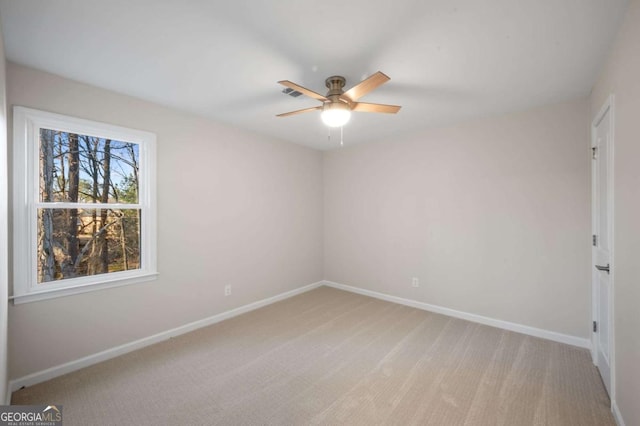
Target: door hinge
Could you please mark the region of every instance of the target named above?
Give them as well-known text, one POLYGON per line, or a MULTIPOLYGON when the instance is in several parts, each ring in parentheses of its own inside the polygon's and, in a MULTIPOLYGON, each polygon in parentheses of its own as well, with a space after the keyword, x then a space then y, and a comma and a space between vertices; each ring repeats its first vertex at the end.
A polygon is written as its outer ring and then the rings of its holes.
POLYGON ((596 235, 592 235, 592 244, 594 247, 597 246, 597 237, 596 235))
POLYGON ((597 147, 592 147, 592 159, 594 159, 594 161, 597 157, 597 147))
POLYGON ((597 332, 597 322, 595 321, 593 321, 593 331, 594 333, 597 332))

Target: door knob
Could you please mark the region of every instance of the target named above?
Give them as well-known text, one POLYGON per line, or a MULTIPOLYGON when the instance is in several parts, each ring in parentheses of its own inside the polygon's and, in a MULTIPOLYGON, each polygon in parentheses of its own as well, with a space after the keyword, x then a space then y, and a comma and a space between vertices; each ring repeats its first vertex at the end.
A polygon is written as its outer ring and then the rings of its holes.
POLYGON ((605 271, 608 275, 610 272, 610 264, 605 265, 607 266, 595 265, 595 268, 599 270, 600 271, 605 271))

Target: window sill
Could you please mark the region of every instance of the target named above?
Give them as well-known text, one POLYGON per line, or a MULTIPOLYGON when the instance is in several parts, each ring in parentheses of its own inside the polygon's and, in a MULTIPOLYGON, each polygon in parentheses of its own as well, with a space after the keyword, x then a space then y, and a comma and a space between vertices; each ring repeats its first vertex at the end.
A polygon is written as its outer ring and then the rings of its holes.
POLYGON ((8 299, 13 300, 14 305, 33 302, 62 297, 89 292, 128 285, 136 284, 156 280, 159 273, 155 272, 144 273, 131 277, 106 280, 102 282, 62 288, 58 288, 31 292, 24 294, 12 296, 8 299))

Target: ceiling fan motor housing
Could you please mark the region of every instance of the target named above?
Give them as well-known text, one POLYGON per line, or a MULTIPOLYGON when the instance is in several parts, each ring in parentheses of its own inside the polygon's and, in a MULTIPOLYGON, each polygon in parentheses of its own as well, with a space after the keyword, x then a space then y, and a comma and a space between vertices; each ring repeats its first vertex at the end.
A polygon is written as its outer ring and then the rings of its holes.
POLYGON ((327 93, 326 97, 330 99, 334 102, 340 100, 339 97, 344 93, 343 89, 346 83, 346 79, 341 76, 331 76, 325 80, 325 85, 329 90, 327 93))

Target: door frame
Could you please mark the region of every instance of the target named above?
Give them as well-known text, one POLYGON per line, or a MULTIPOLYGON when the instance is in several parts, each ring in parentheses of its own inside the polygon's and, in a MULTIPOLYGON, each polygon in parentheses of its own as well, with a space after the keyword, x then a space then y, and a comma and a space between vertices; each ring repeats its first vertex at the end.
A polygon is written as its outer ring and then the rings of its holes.
MULTIPOLYGON (((609 340, 610 382, 610 400, 615 402, 615 310, 615 266, 614 253, 615 243, 614 225, 615 219, 614 198, 614 175, 615 135, 614 94, 610 94, 594 118, 591 124, 591 137, 590 148, 596 147, 596 134, 597 126, 608 111, 610 122, 610 135, 607 170, 607 191, 608 195, 607 212, 609 219, 609 234, 611 239, 610 254, 610 270, 609 281, 611 290, 608 309, 610 320, 609 340)), ((598 321, 597 286, 597 276, 598 272, 595 267, 596 263, 596 251, 592 244, 591 272, 592 302, 592 321, 598 321)), ((596 234, 595 212, 597 208, 597 201, 594 196, 597 180, 595 162, 591 159, 591 208, 592 234, 596 234)), ((591 354, 594 365, 598 365, 598 333, 591 332, 591 354)))

